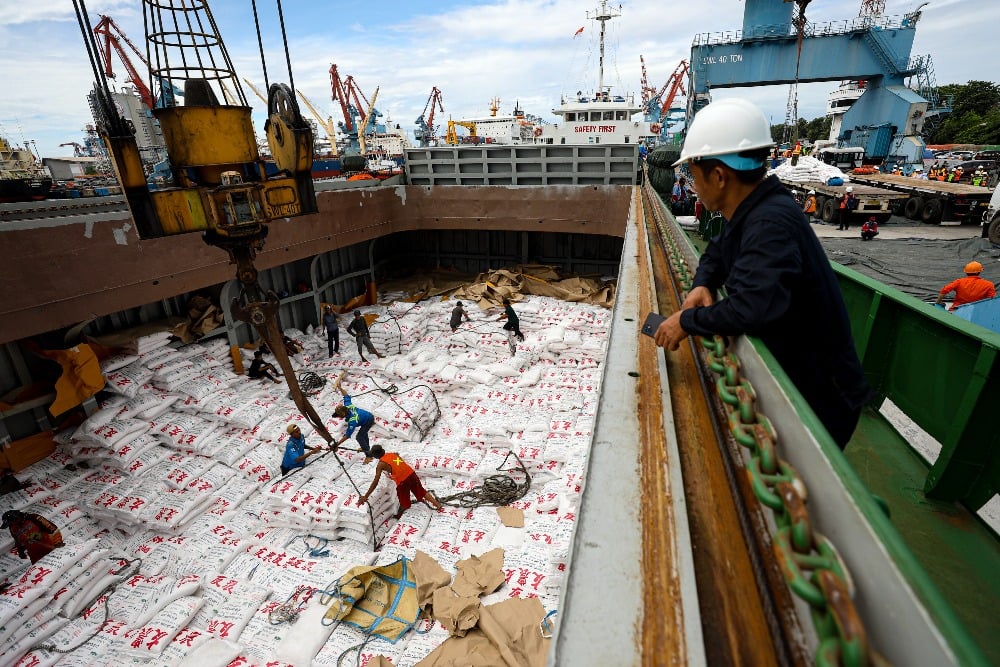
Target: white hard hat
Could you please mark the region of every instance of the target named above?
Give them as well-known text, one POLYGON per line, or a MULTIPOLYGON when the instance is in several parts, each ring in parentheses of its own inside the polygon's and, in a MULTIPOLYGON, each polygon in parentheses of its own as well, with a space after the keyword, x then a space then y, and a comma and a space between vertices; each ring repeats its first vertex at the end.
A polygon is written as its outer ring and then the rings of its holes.
POLYGON ((851 186, 847 186, 846 188, 846 192, 853 192, 853 187, 851 186))
POLYGON ((815 190, 810 190, 809 192, 808 190, 808 195, 812 195, 816 194, 815 190))
POLYGON ((738 156, 739 152, 773 147, 775 143, 771 136, 770 126, 767 119, 758 107, 745 99, 731 98, 710 103, 696 115, 688 130, 679 160, 672 165, 677 166, 692 159, 712 157, 719 159, 736 170, 749 170, 762 166, 751 159, 738 156))

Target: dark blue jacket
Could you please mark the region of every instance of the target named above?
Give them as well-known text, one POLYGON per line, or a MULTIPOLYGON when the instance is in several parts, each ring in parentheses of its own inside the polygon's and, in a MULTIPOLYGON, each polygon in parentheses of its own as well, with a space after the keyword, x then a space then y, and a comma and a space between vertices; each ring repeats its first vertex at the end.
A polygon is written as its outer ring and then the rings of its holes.
POLYGON ((856 414, 849 430, 853 431, 861 406, 872 397, 852 340, 846 308, 834 273, 820 243, 799 205, 775 176, 765 179, 738 207, 720 235, 712 239, 700 261, 692 286, 705 286, 714 293, 724 285, 728 295, 711 306, 691 309, 682 313, 680 324, 687 333, 702 336, 748 334, 761 339, 841 446, 846 443, 839 421, 844 411, 856 414))

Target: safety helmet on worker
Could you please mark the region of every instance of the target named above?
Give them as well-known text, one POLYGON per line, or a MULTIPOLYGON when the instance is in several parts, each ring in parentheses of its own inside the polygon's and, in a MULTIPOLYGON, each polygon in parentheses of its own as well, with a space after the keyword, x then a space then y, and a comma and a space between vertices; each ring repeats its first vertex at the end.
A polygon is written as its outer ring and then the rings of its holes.
POLYGON ((809 190, 808 193, 808 195, 815 195, 816 193, 816 191, 814 190, 809 190))
POLYGON ((983 268, 982 264, 977 261, 973 261, 965 264, 965 274, 978 274, 982 272, 983 268))
POLYGON ((299 428, 296 424, 289 424, 286 430, 288 434, 292 434, 296 431, 300 429, 299 428))
POLYGON ((755 157, 748 157, 739 153, 774 147, 775 143, 771 135, 770 124, 761 110, 749 101, 737 98, 729 98, 710 103, 697 114, 688 129, 679 160, 675 162, 673 166, 704 158, 717 159, 736 171, 748 171, 764 166, 764 161, 755 157))
POLYGON ((846 192, 851 193, 849 192, 853 192, 853 186, 847 186, 846 188, 846 192))

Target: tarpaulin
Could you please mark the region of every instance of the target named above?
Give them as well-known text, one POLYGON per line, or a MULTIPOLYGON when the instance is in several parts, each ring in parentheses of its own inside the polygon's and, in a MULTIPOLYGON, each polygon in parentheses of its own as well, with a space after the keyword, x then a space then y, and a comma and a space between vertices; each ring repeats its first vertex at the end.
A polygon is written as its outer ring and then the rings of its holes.
POLYGON ((324 617, 328 621, 340 621, 357 627, 367 634, 395 642, 417 622, 419 610, 416 585, 409 559, 401 558, 393 564, 380 566, 361 566, 353 568, 340 578, 335 587, 336 593, 324 617))
POLYGON ((87 344, 80 344, 65 350, 46 350, 39 348, 32 349, 37 355, 56 361, 62 368, 62 373, 55 384, 56 400, 48 407, 52 415, 57 416, 78 405, 88 398, 93 396, 104 387, 106 382, 97 357, 92 348, 87 344))
POLYGON ((545 611, 538 598, 510 598, 499 603, 481 607, 479 624, 463 637, 450 637, 419 663, 417 667, 539 667, 546 665, 546 659, 551 639, 543 635, 540 625, 545 616, 545 611))

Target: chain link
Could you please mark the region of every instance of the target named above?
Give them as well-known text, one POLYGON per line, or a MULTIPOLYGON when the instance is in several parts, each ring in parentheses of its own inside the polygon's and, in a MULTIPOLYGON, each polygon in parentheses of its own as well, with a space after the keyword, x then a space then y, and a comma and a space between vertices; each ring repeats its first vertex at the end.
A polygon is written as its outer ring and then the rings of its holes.
MULTIPOLYGON (((768 418, 755 409, 756 394, 751 383, 741 373, 741 361, 728 347, 727 339, 719 335, 710 339, 702 338, 703 361, 717 377, 716 386, 717 393, 728 414, 729 430, 736 442, 750 453, 746 466, 752 489, 759 502, 771 510, 777 529, 772 538, 772 547, 790 590, 810 606, 812 622, 819 640, 814 656, 816 665, 859 667, 883 662, 868 646, 867 633, 853 600, 853 579, 833 544, 814 529, 806 504, 808 496, 806 485, 792 465, 779 457, 777 433, 768 418)), ((673 274, 684 293, 691 291, 691 272, 666 218, 657 196, 646 185, 646 200, 660 238, 665 246, 673 274)))

